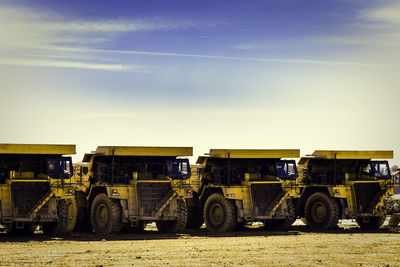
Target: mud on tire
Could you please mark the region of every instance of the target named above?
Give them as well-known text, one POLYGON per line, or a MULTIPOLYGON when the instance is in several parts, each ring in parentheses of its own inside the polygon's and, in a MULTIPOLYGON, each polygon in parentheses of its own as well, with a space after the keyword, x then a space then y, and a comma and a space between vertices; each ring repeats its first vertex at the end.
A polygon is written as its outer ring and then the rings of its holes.
POLYGON ((337 203, 327 194, 323 192, 318 192, 311 195, 306 202, 305 207, 305 216, 307 221, 307 225, 313 230, 319 231, 323 231, 328 229, 337 227, 337 225, 339 218, 339 209, 337 203))
POLYGON ((222 232, 231 231, 235 230, 237 222, 237 216, 236 207, 233 201, 225 199, 224 196, 219 193, 215 193, 210 195, 205 203, 204 208, 204 212, 203 214, 206 227, 210 232, 222 232))
POLYGON ((91 207, 91 223, 93 232, 99 235, 105 235, 119 233, 122 227, 121 208, 117 200, 111 199, 105 194, 101 193, 96 196, 93 201, 91 207))

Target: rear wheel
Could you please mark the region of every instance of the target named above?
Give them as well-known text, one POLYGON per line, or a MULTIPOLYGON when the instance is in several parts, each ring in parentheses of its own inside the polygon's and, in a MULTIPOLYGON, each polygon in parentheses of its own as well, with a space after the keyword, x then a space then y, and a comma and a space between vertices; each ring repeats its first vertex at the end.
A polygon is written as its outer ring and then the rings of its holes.
POLYGON ((312 230, 323 231, 328 229, 337 227, 339 215, 337 202, 324 192, 318 192, 311 195, 306 202, 305 207, 305 215, 308 225, 312 230))
POLYGON ((368 230, 376 230, 380 228, 383 224, 386 218, 386 215, 381 215, 383 216, 372 216, 367 218, 359 217, 356 220, 361 229, 368 230))
POLYGON ((231 231, 236 228, 237 220, 236 208, 233 202, 230 200, 225 199, 222 194, 217 193, 213 193, 215 194, 210 195, 205 203, 204 208, 204 218, 207 229, 211 232, 222 232, 231 231))
POLYGON ((156 224, 159 231, 165 233, 178 233, 183 232, 186 226, 187 220, 187 210, 185 202, 181 200, 178 200, 178 216, 176 220, 172 221, 157 221, 156 224))
POLYGON ((101 193, 96 196, 93 201, 91 208, 91 221, 93 232, 99 235, 105 235, 119 233, 122 227, 121 212, 121 208, 119 204, 116 200, 111 199, 110 200, 106 194, 101 193))

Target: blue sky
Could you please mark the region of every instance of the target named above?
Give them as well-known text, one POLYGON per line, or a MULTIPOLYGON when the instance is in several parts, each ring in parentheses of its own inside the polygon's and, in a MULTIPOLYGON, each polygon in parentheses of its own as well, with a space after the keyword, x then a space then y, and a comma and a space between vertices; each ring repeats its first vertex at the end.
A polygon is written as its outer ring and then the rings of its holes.
POLYGON ((301 148, 303 155, 318 149, 395 149, 395 162, 399 163, 399 97, 400 1, 350 0, 213 1, 38 1, 2 0, 0 4, 0 74, 1 78, 0 121, 5 126, 0 133, 0 142, 35 143, 76 143, 78 147, 77 159, 98 145, 177 145, 194 146, 196 156, 207 152, 209 148, 301 148))

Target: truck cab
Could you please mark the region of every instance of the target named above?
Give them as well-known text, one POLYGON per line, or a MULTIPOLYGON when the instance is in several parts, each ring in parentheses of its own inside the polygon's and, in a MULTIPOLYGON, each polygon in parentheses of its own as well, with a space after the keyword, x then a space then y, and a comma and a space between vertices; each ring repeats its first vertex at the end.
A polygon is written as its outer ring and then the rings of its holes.
MULTIPOLYGON (((77 180, 82 180, 85 194, 87 213, 95 234, 106 235, 112 233, 118 233, 122 228, 134 230, 143 229, 145 222, 155 222, 160 231, 180 232, 186 225, 186 210, 185 199, 192 197, 192 191, 184 181, 190 177, 190 167, 188 159, 180 157, 192 155, 192 147, 133 147, 111 146, 99 146, 96 151, 85 155, 77 173, 82 175, 77 180), (87 169, 86 176, 82 173, 86 165, 87 169)), ((84 203, 78 200, 79 203, 84 203)))

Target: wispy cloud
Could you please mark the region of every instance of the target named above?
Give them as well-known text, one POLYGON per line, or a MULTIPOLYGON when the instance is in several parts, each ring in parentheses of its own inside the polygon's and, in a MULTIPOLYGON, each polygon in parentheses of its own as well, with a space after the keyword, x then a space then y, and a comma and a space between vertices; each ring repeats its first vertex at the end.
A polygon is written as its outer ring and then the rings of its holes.
POLYGON ((388 65, 376 64, 364 62, 340 61, 321 60, 317 60, 296 58, 276 58, 254 57, 223 56, 215 55, 200 54, 180 53, 161 52, 153 51, 125 50, 115 50, 95 49, 83 48, 49 47, 46 49, 53 49, 66 51, 85 52, 92 53, 111 54, 134 55, 147 55, 152 56, 175 57, 181 57, 194 58, 205 59, 224 60, 243 61, 262 62, 271 63, 294 64, 309 64, 318 65, 339 66, 343 65, 367 67, 388 67, 388 65))
POLYGON ((189 22, 166 21, 159 18, 141 19, 124 19, 100 20, 88 21, 67 19, 61 14, 54 14, 42 11, 38 13, 30 9, 17 7, 4 7, 0 6, 0 31, 2 36, 0 44, 0 64, 4 65, 25 66, 71 68, 76 68, 98 70, 123 71, 134 71, 151 72, 148 65, 146 68, 132 64, 110 64, 106 62, 100 56, 96 58, 89 54, 76 53, 76 50, 66 54, 65 51, 55 49, 47 50, 49 46, 56 47, 61 44, 65 45, 86 47, 95 44, 100 44, 115 39, 116 34, 123 34, 128 32, 151 31, 166 31, 193 27, 193 23, 189 22), (63 60, 53 60, 55 59, 65 59, 63 60))
POLYGON ((142 72, 147 72, 143 66, 128 65, 118 64, 109 64, 87 63, 75 61, 50 60, 44 59, 19 59, 13 58, 9 59, 1 58, 0 63, 2 65, 19 66, 42 67, 70 68, 87 69, 98 70, 119 71, 142 72))
MULTIPOLYGON (((153 72, 150 66, 143 67, 124 59, 120 61, 111 55, 141 55, 171 57, 179 57, 220 60, 244 61, 289 64, 303 64, 337 66, 381 67, 389 65, 348 60, 325 60, 306 58, 242 57, 227 55, 220 55, 155 51, 127 50, 96 49, 94 44, 103 44, 116 38, 116 34, 125 34, 129 32, 152 31, 166 31, 198 27, 195 22, 171 21, 158 18, 146 19, 128 19, 124 18, 108 20, 71 20, 59 14, 54 14, 47 12, 34 13, 31 9, 10 7, 0 7, 0 29, 2 29, 2 41, 0 45, 0 64, 6 65, 23 66, 71 68, 116 71, 134 71, 153 72)), ((381 18, 386 21, 396 21, 388 8, 380 10, 371 10, 360 13, 359 17, 371 20, 375 18, 381 18)), ((373 42, 373 40, 349 37, 329 37, 331 42, 373 42)), ((251 44, 236 47, 243 50, 249 50, 260 49, 251 44)), ((207 25, 213 25, 210 21, 207 25)))
POLYGON ((359 18, 365 20, 369 22, 378 22, 388 24, 395 24, 399 25, 400 23, 400 3, 398 2, 393 2, 391 3, 386 5, 382 7, 378 7, 371 9, 365 9, 360 11, 358 15, 359 18))

